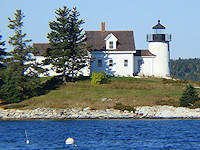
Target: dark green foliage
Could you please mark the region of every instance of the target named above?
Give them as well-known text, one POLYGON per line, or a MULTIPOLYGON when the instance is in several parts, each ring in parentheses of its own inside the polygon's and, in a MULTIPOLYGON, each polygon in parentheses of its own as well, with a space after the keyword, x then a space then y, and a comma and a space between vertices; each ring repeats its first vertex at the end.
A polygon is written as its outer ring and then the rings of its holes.
MULTIPOLYGON (((5 41, 2 42, 0 41, 0 72, 4 70, 5 69, 5 65, 3 65, 3 62, 2 62, 4 58, 5 54, 6 56, 5 48, 1 48, 5 45, 5 41)), ((2 78, 0 76, 0 88, 2 86, 3 82, 2 78)), ((1 41, 2 36, 0 34, 0 39, 1 41)))
POLYGON ((198 100, 198 94, 197 92, 191 84, 187 85, 185 90, 183 92, 179 100, 179 102, 180 106, 181 106, 185 107, 190 106, 194 104, 194 102, 198 100))
POLYGON ((199 81, 200 79, 200 59, 198 58, 190 59, 192 58, 188 59, 182 59, 180 58, 176 60, 170 60, 171 68, 171 75, 175 78, 185 80, 195 81, 199 81))
MULTIPOLYGON (((0 70, 3 66, 2 61, 3 60, 5 55, 6 55, 5 48, 3 48, 1 47, 5 45, 5 41, 2 42, 0 41, 0 70)), ((0 34, 0 39, 1 41, 2 36, 0 34)))
POLYGON ((55 76, 51 78, 52 79, 47 80, 44 82, 43 82, 39 91, 39 95, 43 95, 51 91, 51 90, 55 90, 55 89, 59 88, 62 82, 62 80, 60 76, 55 76))
POLYGON ((103 71, 100 73, 96 72, 92 72, 91 81, 92 84, 95 85, 103 84, 107 83, 108 79, 105 73, 103 71))
POLYGON ((121 103, 116 103, 116 106, 115 104, 114 109, 117 109, 122 111, 126 110, 130 112, 132 111, 135 112, 135 108, 134 107, 129 105, 125 105, 121 103))
POLYGON ((6 71, 5 69, 1 74, 1 77, 3 81, 3 85, 1 86, 0 93, 0 97, 3 101, 5 103, 9 103, 18 102, 22 100, 33 96, 37 93, 36 89, 40 86, 40 82, 37 72, 43 70, 37 66, 39 64, 34 63, 34 58, 33 60, 32 55, 36 53, 37 51, 28 44, 31 40, 24 40, 26 34, 22 32, 23 23, 22 20, 25 17, 21 10, 16 10, 16 13, 14 13, 15 17, 15 19, 11 20, 13 19, 8 18, 10 24, 8 26, 9 29, 13 30, 15 34, 11 37, 8 43, 13 46, 13 51, 7 53, 8 57, 6 57, 3 61, 6 67, 6 71))
POLYGON ((70 76, 73 80, 73 77, 77 75, 82 68, 86 66, 86 59, 87 53, 85 43, 85 34, 81 34, 83 29, 80 29, 80 26, 85 22, 81 19, 78 19, 79 15, 80 15, 78 11, 74 8, 71 10, 65 6, 64 5, 63 9, 58 8, 55 12, 57 16, 56 17, 56 21, 49 22, 49 26, 51 30, 47 37, 49 40, 50 44, 50 48, 48 49, 44 55, 46 59, 43 64, 52 64, 53 66, 51 69, 58 73, 61 73, 63 78, 63 82, 66 83, 67 81, 66 77, 70 76))

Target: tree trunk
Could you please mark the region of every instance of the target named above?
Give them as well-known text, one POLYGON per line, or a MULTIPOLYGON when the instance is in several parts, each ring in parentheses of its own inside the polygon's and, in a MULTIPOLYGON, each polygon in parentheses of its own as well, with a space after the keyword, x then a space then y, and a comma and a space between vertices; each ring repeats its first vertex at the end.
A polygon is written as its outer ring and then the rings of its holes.
POLYGON ((71 81, 74 82, 74 71, 72 71, 72 76, 71 81))
POLYGON ((66 68, 64 66, 63 70, 62 79, 64 84, 67 84, 65 71, 66 68))
POLYGON ((62 78, 64 84, 67 84, 66 80, 66 76, 64 74, 62 78))
POLYGON ((74 61, 75 63, 74 58, 73 56, 72 61, 72 76, 71 81, 74 82, 74 61))

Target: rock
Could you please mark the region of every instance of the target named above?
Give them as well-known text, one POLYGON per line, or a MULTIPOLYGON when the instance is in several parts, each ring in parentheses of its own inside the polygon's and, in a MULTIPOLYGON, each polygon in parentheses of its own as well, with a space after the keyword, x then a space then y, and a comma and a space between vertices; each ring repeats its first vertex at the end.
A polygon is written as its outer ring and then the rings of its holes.
POLYGON ((89 107, 87 107, 82 110, 85 111, 92 109, 89 107))
POLYGON ((104 101, 107 101, 107 98, 105 98, 101 99, 102 103, 104 101))
POLYGON ((106 101, 112 101, 112 99, 104 98, 100 100, 103 102, 106 101))
POLYGON ((170 106, 164 105, 166 106, 141 106, 135 107, 136 111, 135 112, 131 111, 132 112, 126 111, 128 110, 122 111, 113 109, 97 110, 91 110, 90 106, 83 109, 80 108, 64 109, 40 108, 39 108, 32 110, 7 109, 6 110, 0 109, 0 118, 3 119, 104 119, 111 118, 109 119, 120 118, 200 118, 200 108, 195 109, 191 109, 183 107, 176 107, 170 106))
POLYGON ((143 72, 139 72, 137 75, 140 77, 144 76, 144 73, 143 72))
POLYGON ((124 109, 124 113, 129 113, 129 111, 125 110, 124 109))
POLYGON ((200 112, 200 108, 198 108, 194 110, 197 112, 200 112))

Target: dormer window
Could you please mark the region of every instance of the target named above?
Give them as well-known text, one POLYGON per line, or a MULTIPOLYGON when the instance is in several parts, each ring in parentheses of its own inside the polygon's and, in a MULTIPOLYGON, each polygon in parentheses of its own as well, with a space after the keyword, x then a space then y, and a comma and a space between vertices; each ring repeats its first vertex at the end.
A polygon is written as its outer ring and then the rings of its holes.
POLYGON ((106 50, 113 50, 117 49, 117 43, 118 39, 111 33, 109 34, 108 34, 106 38, 103 40, 105 40, 106 50))
POLYGON ((109 48, 112 49, 113 49, 113 41, 110 41, 109 44, 109 48))

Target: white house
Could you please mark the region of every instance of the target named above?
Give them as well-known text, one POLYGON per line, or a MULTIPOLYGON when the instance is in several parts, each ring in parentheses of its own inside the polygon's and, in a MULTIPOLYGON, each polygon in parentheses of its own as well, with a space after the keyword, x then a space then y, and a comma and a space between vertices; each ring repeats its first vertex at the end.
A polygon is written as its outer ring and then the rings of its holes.
MULTIPOLYGON (((93 71, 98 72, 104 71, 107 75, 112 76, 120 76, 131 77, 139 74, 146 76, 165 77, 170 75, 170 66, 169 62, 170 60, 169 45, 169 41, 171 41, 171 35, 165 34, 165 26, 161 25, 158 19, 158 24, 153 27, 153 33, 147 35, 147 40, 149 43, 149 50, 136 50, 135 45, 133 31, 106 31, 104 21, 101 25, 102 29, 101 31, 86 31, 86 39, 87 37, 86 44, 90 47, 91 53, 90 53, 94 60, 91 64, 91 70, 86 67, 81 70, 82 74, 86 76, 90 75, 93 71)), ((40 53, 36 57, 37 61, 40 61, 44 59, 42 55, 49 46, 49 44, 45 43, 34 43, 33 46, 39 49, 40 53)), ((50 71, 48 75, 52 76, 56 75, 55 72, 50 71)), ((45 66, 48 68, 49 66, 45 66)))

